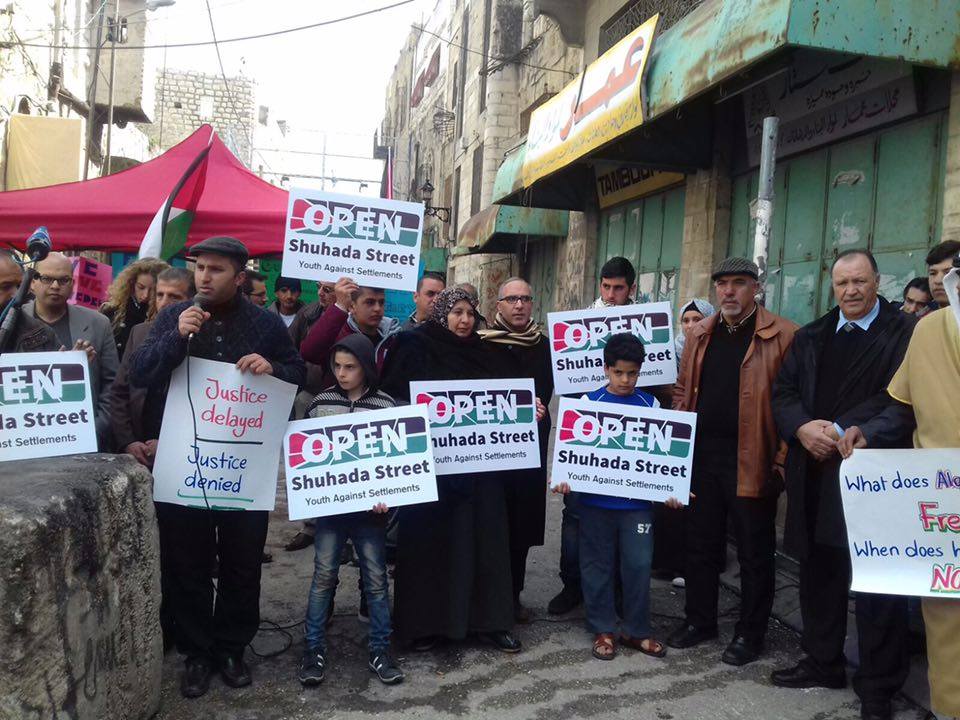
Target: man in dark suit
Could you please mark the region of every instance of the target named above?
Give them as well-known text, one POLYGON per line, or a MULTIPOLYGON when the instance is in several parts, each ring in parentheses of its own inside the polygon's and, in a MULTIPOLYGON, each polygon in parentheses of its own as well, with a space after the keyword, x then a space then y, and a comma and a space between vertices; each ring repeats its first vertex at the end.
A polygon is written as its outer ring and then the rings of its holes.
POLYGON ((108 451, 112 445, 109 414, 109 392, 119 365, 117 349, 110 322, 105 316, 95 310, 67 303, 73 289, 73 270, 70 259, 59 253, 50 253, 47 258, 37 264, 31 290, 37 299, 23 305, 23 313, 48 325, 56 334, 62 347, 86 351, 90 362, 90 376, 98 443, 102 451, 108 451))
MULTIPOLYGON (((786 550, 800 560, 800 598, 803 627, 801 646, 806 655, 795 665, 772 673, 774 685, 797 688, 816 687, 840 688, 846 686, 844 647, 847 625, 850 564, 839 482, 840 459, 836 445, 845 430, 873 418, 885 410, 886 424, 872 423, 871 448, 909 447, 914 421, 907 405, 899 409, 885 390, 904 357, 916 320, 878 296, 880 277, 875 259, 867 250, 847 250, 837 257, 830 273, 838 307, 798 331, 774 387, 773 410, 780 435, 789 445, 785 469, 788 500, 785 539, 786 550)), ((860 698, 862 719, 877 720, 891 717, 891 697, 901 688, 908 671, 907 634, 907 606, 905 597, 857 593, 856 604, 860 665, 853 677, 854 688, 860 698)))

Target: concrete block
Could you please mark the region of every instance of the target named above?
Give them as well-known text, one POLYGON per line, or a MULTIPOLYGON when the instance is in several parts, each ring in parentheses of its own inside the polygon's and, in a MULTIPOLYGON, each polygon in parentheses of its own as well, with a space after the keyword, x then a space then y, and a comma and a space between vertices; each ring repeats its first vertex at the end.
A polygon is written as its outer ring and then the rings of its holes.
POLYGON ((137 720, 150 718, 158 710, 163 644, 159 624, 159 552, 150 474, 127 456, 86 455, 58 458, 0 463, 0 624, 0 718, 23 720, 46 718, 137 720))

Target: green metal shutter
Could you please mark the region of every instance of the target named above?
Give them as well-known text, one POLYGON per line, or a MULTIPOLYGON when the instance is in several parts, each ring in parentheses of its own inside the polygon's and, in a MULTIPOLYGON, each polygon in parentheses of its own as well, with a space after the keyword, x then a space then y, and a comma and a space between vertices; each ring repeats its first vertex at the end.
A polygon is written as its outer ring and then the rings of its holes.
POLYGON ((601 212, 595 277, 598 294, 600 268, 609 258, 621 255, 629 259, 637 270, 637 300, 643 302, 666 300, 676 306, 678 300, 676 296, 681 258, 683 231, 685 188, 681 186, 601 212))
MULTIPOLYGON (((839 251, 864 246, 875 252, 881 272, 881 293, 890 300, 899 300, 904 285, 912 277, 925 274, 924 258, 928 248, 939 241, 945 158, 946 113, 940 113, 779 162, 774 185, 776 194, 773 226, 769 251, 768 308, 801 323, 809 322, 833 307, 829 268, 839 251)), ((729 254, 751 256, 755 224, 749 214, 749 203, 757 194, 757 172, 736 177, 733 184, 729 254)))

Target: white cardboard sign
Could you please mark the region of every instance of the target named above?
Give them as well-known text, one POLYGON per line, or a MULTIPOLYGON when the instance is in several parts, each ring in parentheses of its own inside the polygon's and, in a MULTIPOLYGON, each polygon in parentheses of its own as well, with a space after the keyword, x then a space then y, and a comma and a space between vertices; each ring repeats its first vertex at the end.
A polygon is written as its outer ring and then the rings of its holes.
POLYGON ((301 188, 292 188, 289 192, 289 200, 281 271, 284 276, 319 281, 335 282, 342 277, 349 277, 360 285, 415 292, 419 271, 424 204, 363 196, 353 196, 301 188))
POLYGON ((83 351, 64 352, 11 353, 0 356, 0 461, 7 461, 98 452, 88 361, 83 351))
POLYGON ((290 422, 283 443, 285 459, 287 496, 290 520, 296 520, 370 510, 378 502, 392 507, 437 501, 437 489, 426 407, 414 405, 323 417, 290 422))
POLYGON ((444 475, 536 468, 541 465, 533 379, 498 380, 427 381, 410 383, 410 396, 412 401, 427 407, 437 474, 444 475))
POLYGON ((188 357, 171 375, 154 467, 154 500, 193 507, 217 509, 274 510, 276 482, 281 442, 297 390, 296 386, 268 375, 241 373, 233 364, 188 357))
POLYGON ((611 335, 623 333, 633 334, 643 342, 646 354, 637 385, 641 387, 675 383, 677 376, 677 368, 672 320, 672 309, 669 301, 613 307, 548 313, 548 323, 552 366, 556 394, 561 395, 588 392, 606 383, 603 368, 603 349, 611 335))

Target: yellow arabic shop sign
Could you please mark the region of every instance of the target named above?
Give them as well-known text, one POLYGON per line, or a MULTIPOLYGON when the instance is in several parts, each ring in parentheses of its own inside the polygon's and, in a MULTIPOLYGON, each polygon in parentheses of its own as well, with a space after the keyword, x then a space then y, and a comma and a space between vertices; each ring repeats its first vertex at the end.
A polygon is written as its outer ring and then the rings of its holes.
POLYGON ((659 15, 657 14, 619 42, 586 68, 584 72, 548 101, 534 111, 531 117, 522 172, 523 185, 528 187, 535 181, 559 169, 643 123, 643 79, 659 15))

